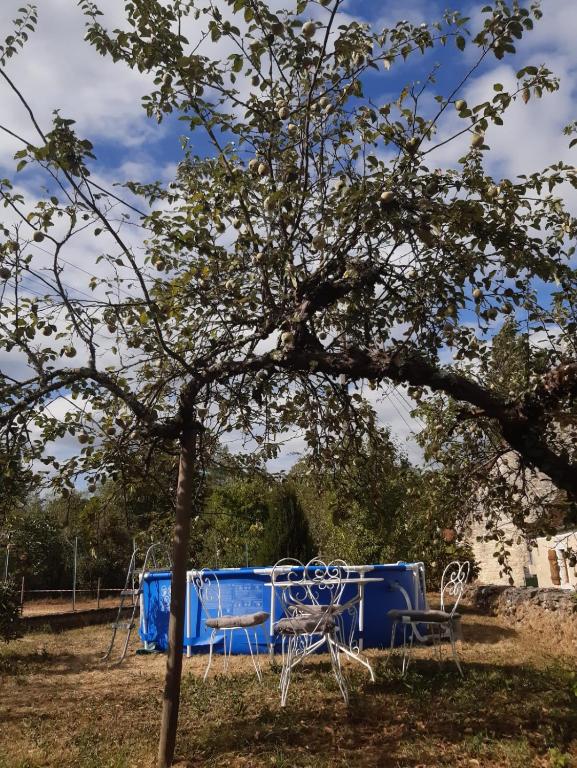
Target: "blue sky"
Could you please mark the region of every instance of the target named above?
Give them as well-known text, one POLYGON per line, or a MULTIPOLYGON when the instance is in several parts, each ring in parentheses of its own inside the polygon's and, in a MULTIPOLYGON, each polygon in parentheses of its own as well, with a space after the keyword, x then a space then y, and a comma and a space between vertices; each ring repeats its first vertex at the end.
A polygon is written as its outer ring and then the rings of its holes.
MULTIPOLYGON (((84 19, 72 0, 37 0, 40 26, 25 49, 10 65, 10 70, 28 98, 41 124, 48 127, 52 110, 61 109, 63 115, 77 119, 78 132, 92 140, 99 160, 97 175, 106 184, 127 179, 169 179, 180 156, 179 136, 184 132, 182 123, 170 120, 160 126, 145 117, 139 101, 151 86, 149 78, 103 59, 84 40, 84 19)), ((518 44, 518 56, 501 60, 491 59, 473 78, 462 95, 470 102, 482 101, 495 81, 509 83, 518 69, 525 65, 547 63, 561 78, 561 91, 536 102, 514 104, 504 127, 491 129, 487 135, 491 150, 486 159, 488 172, 498 178, 534 171, 560 159, 577 166, 577 147, 569 151, 567 139, 561 135, 563 126, 577 118, 577 47, 574 40, 577 27, 577 4, 572 0, 543 0, 544 20, 518 44)), ((384 76, 367 80, 367 92, 382 101, 416 76, 420 77, 437 62, 442 64, 437 86, 440 93, 457 81, 470 56, 457 53, 453 43, 444 48, 395 66, 384 76)), ((405 18, 417 24, 438 19, 448 3, 423 0, 349 0, 341 8, 347 19, 355 18, 373 21, 378 28, 405 18)), ((392 390, 375 406, 414 459, 420 455, 410 435, 414 428, 403 393, 392 390)), ((2 88, 2 122, 28 138, 31 133, 24 112, 11 95, 2 88)), ((93 267, 93 252, 79 249, 70 259, 69 281, 79 287, 87 282, 87 274, 93 267)), ((0 169, 3 175, 11 175, 13 153, 20 147, 3 133, 0 137, 0 169)), ((101 0, 108 27, 122 25, 124 3, 119 0, 101 0)), ((10 22, 23 0, 3 0, 0 6, 0 28, 3 37, 9 33, 10 22)), ((450 7, 472 17, 471 28, 477 28, 482 4, 458 1, 450 7)), ((434 154, 438 166, 454 165, 462 150, 451 147, 434 154)), ((18 184, 33 191, 34 176, 22 174, 18 184)), ((199 153, 206 147, 199 135, 192 138, 199 153)), ((311 16, 327 12, 317 6, 311 6, 311 16)), ((290 0, 273 1, 271 7, 290 5, 290 0)), ((279 466, 287 466, 292 460, 286 452, 279 466)), ((574 196, 566 200, 577 214, 574 196)), ((303 445, 297 440, 291 448, 299 451, 303 445)))
MULTIPOLYGON (((147 177, 162 176, 179 157, 178 135, 183 132, 183 124, 171 119, 160 127, 146 118, 139 105, 139 96, 146 92, 148 83, 144 76, 103 59, 83 41, 84 23, 80 10, 69 0, 38 0, 39 28, 24 51, 11 66, 45 126, 54 107, 77 119, 79 130, 94 141, 101 168, 118 178, 123 178, 129 170, 145 172, 147 177)), ((501 61, 489 60, 472 82, 483 89, 490 71, 502 78, 526 64, 550 61, 563 78, 562 96, 549 98, 536 112, 557 112, 558 120, 547 120, 547 133, 539 137, 529 162, 558 157, 545 149, 560 149, 558 129, 575 116, 577 55, 574 51, 573 37, 577 24, 577 5, 571 0, 544 0, 545 20, 518 45, 519 56, 501 61)), ((437 63, 443 64, 437 80, 439 90, 456 81, 468 58, 458 54, 450 42, 446 49, 438 48, 422 57, 412 57, 408 63, 393 66, 385 80, 381 75, 368 78, 367 89, 371 95, 384 97, 437 63)), ((404 18, 416 23, 438 19, 447 4, 422 0, 386 2, 375 0, 349 0, 342 7, 348 17, 372 21, 377 27, 404 18)), ((495 166, 500 165, 505 173, 522 167, 515 159, 523 154, 509 143, 511 131, 503 129, 495 147, 495 166)), ((104 0, 100 3, 111 28, 122 23, 122 0, 104 0)), ((4 0, 0 9, 0 29, 7 30, 21 0, 4 0)), ((10 98, 3 99, 4 114, 10 117, 10 123, 25 126, 25 118, 10 98)), ((481 5, 459 1, 450 6, 473 18, 471 26, 476 27, 481 5)), ((14 144, 4 137, 0 143, 0 162, 5 166, 14 144)), ((530 122, 534 111, 529 104, 525 117, 530 122)), ((198 135, 194 140, 201 151, 204 143, 198 135)), ((312 7, 315 15, 325 10, 312 7)), ((512 121, 518 129, 519 118, 512 121)))

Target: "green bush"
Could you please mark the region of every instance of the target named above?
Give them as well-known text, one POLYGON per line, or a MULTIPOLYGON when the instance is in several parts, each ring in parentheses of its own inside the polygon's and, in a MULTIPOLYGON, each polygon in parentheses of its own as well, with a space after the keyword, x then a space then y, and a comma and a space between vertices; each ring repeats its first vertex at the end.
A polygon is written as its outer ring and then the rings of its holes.
POLYGON ((20 637, 20 603, 18 594, 14 584, 9 581, 0 583, 0 640, 7 642, 20 637))

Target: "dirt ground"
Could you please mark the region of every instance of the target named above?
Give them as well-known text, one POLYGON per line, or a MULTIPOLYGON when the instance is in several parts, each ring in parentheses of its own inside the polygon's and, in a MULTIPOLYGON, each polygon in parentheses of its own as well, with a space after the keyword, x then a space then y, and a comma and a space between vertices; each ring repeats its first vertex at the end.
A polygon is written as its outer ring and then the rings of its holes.
MULTIPOLYGON (((383 651, 368 651, 378 679, 373 685, 359 666, 344 665, 352 697, 348 709, 341 700, 326 657, 319 656, 294 673, 286 709, 279 707, 278 666, 263 659, 264 681, 259 685, 247 657, 234 657, 228 675, 222 674, 222 660, 217 658, 207 683, 201 681, 207 657, 185 658, 178 746, 179 768, 265 768, 434 768, 441 766, 508 768, 563 768, 577 764, 577 684, 575 661, 553 637, 510 627, 505 620, 467 613, 464 620, 464 639, 460 651, 466 678, 461 680, 445 649, 445 661, 439 666, 431 648, 418 648, 406 678, 400 678, 398 659, 383 651)), ((134 655, 139 641, 134 640, 129 657, 119 668, 98 661, 110 637, 108 627, 91 627, 57 634, 34 633, 0 649, 0 768, 152 768, 154 764, 165 659, 162 655, 134 655)))

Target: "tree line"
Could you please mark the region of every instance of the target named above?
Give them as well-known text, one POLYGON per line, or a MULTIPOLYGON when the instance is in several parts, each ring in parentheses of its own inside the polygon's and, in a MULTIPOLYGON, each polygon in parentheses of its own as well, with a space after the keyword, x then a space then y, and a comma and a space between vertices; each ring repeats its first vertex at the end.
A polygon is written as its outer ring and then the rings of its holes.
MULTIPOLYGON (((435 507, 439 473, 423 471, 411 465, 385 431, 380 431, 362 452, 321 469, 309 458, 303 458, 285 476, 273 475, 261 466, 249 466, 220 449, 208 473, 203 498, 192 521, 188 557, 190 567, 232 567, 270 565, 287 556, 305 561, 317 555, 325 559, 341 558, 352 564, 424 559, 433 582, 448 557, 471 556, 463 537, 447 542, 443 537, 458 524, 459 516, 449 506, 444 514, 435 507)), ((178 470, 173 457, 163 457, 154 464, 155 485, 138 482, 126 487, 119 481, 109 480, 93 493, 76 490, 64 496, 40 497, 21 487, 19 496, 3 499, 5 512, 0 531, 5 556, 9 557, 8 577, 19 582, 24 576, 28 590, 70 588, 72 576, 72 542, 78 537, 78 588, 95 589, 98 579, 103 588, 122 586, 134 544, 142 553, 153 540, 169 544, 173 514, 171 490, 178 470)))

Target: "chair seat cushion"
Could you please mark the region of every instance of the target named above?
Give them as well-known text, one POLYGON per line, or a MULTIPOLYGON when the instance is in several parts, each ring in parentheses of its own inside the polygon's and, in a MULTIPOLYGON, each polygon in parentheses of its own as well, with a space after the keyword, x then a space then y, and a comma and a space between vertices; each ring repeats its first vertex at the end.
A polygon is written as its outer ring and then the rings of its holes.
POLYGON ((281 619, 275 623, 274 628, 275 634, 293 635, 308 634, 321 634, 333 630, 335 626, 335 621, 333 617, 328 615, 323 616, 315 615, 299 615, 292 617, 286 617, 281 619))
POLYGON ((394 621, 434 623, 446 623, 454 619, 460 618, 460 614, 456 613, 452 614, 438 610, 394 609, 387 612, 387 616, 394 621))
POLYGON ((208 618, 205 623, 208 628, 220 629, 239 628, 243 628, 257 626, 262 624, 268 620, 270 614, 263 611, 259 612, 241 615, 236 615, 224 616, 213 618, 208 618))

